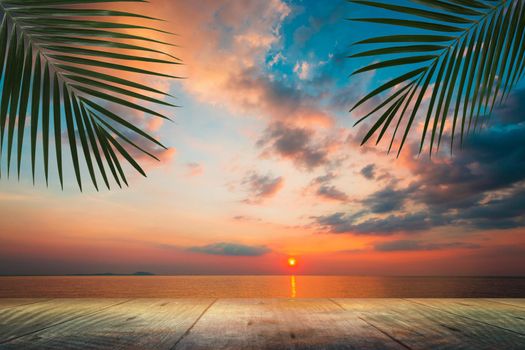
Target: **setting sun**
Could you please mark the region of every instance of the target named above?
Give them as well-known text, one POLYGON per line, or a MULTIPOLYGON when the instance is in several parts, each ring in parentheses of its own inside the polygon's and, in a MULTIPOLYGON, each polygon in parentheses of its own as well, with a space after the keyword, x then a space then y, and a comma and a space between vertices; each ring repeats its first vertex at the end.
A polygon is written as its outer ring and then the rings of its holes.
POLYGON ((296 258, 291 257, 289 258, 288 259, 288 266, 293 267, 295 267, 297 262, 296 259, 296 258))

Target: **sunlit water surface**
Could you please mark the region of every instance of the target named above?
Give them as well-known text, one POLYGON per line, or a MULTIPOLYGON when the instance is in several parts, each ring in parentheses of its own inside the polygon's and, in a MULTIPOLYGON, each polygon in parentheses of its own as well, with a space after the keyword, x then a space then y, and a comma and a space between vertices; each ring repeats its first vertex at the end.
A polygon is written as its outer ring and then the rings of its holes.
POLYGON ((106 297, 110 298, 131 297, 200 298, 306 298, 333 297, 355 298, 416 297, 433 297, 437 298, 454 297, 460 298, 475 297, 525 297, 525 278, 517 277, 373 277, 351 276, 69 276, 63 277, 0 277, 0 297, 106 297))

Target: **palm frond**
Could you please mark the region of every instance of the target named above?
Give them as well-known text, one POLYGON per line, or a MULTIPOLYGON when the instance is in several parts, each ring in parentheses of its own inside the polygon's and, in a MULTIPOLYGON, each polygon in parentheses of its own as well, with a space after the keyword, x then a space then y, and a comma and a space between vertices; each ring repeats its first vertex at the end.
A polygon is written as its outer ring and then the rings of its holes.
POLYGON ((394 119, 398 118, 389 149, 397 141, 399 155, 420 113, 424 116, 419 153, 427 143, 430 155, 440 145, 447 125, 450 126, 450 150, 454 148, 455 137, 460 136, 459 145, 463 144, 464 137, 478 128, 488 119, 495 106, 504 102, 508 95, 525 73, 525 0, 413 0, 407 4, 362 0, 349 0, 350 2, 388 13, 389 17, 367 18, 354 18, 353 21, 388 25, 397 28, 399 32, 393 30, 391 35, 379 36, 359 41, 354 45, 367 48, 348 57, 352 58, 365 57, 374 62, 355 71, 354 75, 370 71, 396 70, 398 76, 380 85, 357 102, 351 111, 384 93, 390 94, 384 101, 355 124, 378 115, 363 143, 381 130, 376 142, 381 140, 394 119), (399 140, 397 132, 401 124, 405 129, 399 140))
POLYGON ((64 163, 63 158, 64 147, 68 148, 78 186, 82 190, 85 168, 93 186, 99 190, 98 180, 101 176, 106 187, 110 188, 110 173, 119 187, 128 183, 121 163, 124 159, 141 174, 145 174, 131 148, 157 159, 142 146, 144 141, 165 149, 159 141, 137 126, 126 115, 126 110, 143 113, 151 117, 169 119, 167 115, 147 106, 177 107, 164 99, 173 97, 167 93, 126 77, 128 75, 143 77, 178 78, 166 72, 167 67, 180 64, 180 60, 166 52, 162 47, 175 45, 154 38, 146 32, 169 35, 151 24, 158 19, 130 12, 93 8, 96 4, 119 3, 142 3, 146 0, 0 0, 0 14, 2 18, 0 34, 0 171, 5 167, 8 177, 15 158, 19 178, 23 164, 24 144, 30 143, 30 165, 34 183, 37 170, 37 154, 41 153, 44 176, 47 184, 50 171, 50 156, 54 154, 60 183, 63 188, 64 163), (28 126, 30 137, 25 141, 25 131, 28 126), (162 65, 159 69, 147 68, 152 65, 162 65), (67 141, 67 147, 62 143, 63 133, 67 141))

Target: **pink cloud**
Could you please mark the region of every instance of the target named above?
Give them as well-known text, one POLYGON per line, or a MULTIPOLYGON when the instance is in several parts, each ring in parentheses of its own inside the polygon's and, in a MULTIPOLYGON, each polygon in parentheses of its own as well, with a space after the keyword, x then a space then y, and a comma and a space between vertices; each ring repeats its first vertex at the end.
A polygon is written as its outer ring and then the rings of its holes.
POLYGON ((247 198, 242 202, 249 204, 259 204, 268 199, 273 197, 281 190, 284 185, 284 180, 281 176, 275 177, 268 175, 261 175, 255 172, 251 172, 245 176, 242 182, 246 189, 249 194, 247 198))
POLYGON ((307 125, 328 126, 333 125, 333 118, 313 103, 311 97, 272 78, 265 70, 265 59, 270 49, 279 45, 281 38, 280 27, 282 22, 293 10, 282 0, 259 1, 255 0, 241 2, 224 0, 220 1, 176 2, 164 0, 154 6, 146 6, 158 16, 165 17, 169 13, 170 21, 167 29, 178 34, 177 41, 182 47, 179 53, 185 64, 185 75, 189 78, 183 81, 184 88, 202 102, 224 106, 234 112, 241 114, 251 113, 273 121, 284 120, 303 126, 307 125))
POLYGON ((344 144, 344 139, 342 133, 338 131, 329 135, 322 139, 312 130, 300 127, 295 127, 282 123, 274 123, 268 127, 265 133, 259 140, 257 144, 263 149, 262 156, 275 156, 290 160, 295 163, 298 167, 310 170, 323 166, 328 166, 338 161, 335 157, 342 148, 344 144))
POLYGON ((164 124, 164 120, 159 118, 151 118, 148 122, 147 127, 149 131, 153 132, 157 132, 163 125, 164 124))
MULTIPOLYGON (((174 54, 183 60, 184 65, 179 74, 188 78, 181 81, 184 89, 200 102, 224 107, 236 114, 254 116, 272 124, 280 123, 290 128, 300 128, 308 131, 313 143, 323 144, 323 152, 331 152, 331 146, 324 140, 320 139, 322 132, 331 129, 335 123, 333 116, 317 103, 317 99, 295 86, 288 84, 285 80, 268 74, 266 58, 271 50, 278 48, 281 43, 280 27, 285 18, 293 12, 290 7, 284 0, 272 0, 266 1, 250 0, 241 2, 228 0, 205 0, 197 2, 158 0, 154 5, 132 5, 150 16, 171 19, 161 25, 163 29, 177 34, 173 41, 182 47, 174 49, 174 54)), ((152 132, 158 131, 162 126, 162 121, 148 120, 144 125, 152 132)), ((150 83, 164 88, 162 79, 152 79, 150 83)), ((154 34, 155 39, 166 40, 166 36, 162 34, 154 34)), ((308 69, 306 64, 301 71, 304 75, 308 69)), ((279 57, 283 62, 287 57, 279 57)))
POLYGON ((201 164, 193 162, 186 164, 187 170, 187 176, 191 177, 195 177, 200 176, 204 174, 204 168, 201 164))

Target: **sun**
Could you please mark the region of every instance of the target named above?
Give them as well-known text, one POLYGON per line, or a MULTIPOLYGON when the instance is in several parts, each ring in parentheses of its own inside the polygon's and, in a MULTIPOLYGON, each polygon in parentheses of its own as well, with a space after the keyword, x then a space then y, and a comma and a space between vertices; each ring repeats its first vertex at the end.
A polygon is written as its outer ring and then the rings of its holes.
POLYGON ((297 262, 296 258, 292 257, 291 257, 289 258, 288 259, 288 266, 291 267, 295 267, 297 263, 297 262))

